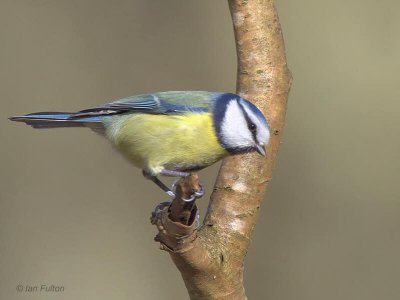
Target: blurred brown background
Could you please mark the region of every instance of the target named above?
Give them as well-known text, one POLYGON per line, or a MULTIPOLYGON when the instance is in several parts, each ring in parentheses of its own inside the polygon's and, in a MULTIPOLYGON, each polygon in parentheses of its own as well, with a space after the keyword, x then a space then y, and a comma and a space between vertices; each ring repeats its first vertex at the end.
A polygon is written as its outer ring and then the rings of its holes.
MULTIPOLYGON (((102 138, 85 129, 67 129, 40 131, 6 120, 12 115, 45 110, 78 110, 126 96, 147 92, 167 90, 198 90, 235 91, 236 59, 230 17, 226 1, 162 0, 115 0, 0 0, 0 136, 0 299, 187 299, 187 293, 179 274, 166 253, 160 251, 153 240, 156 230, 149 222, 149 215, 155 205, 166 198, 153 184, 143 179, 139 171, 131 166, 102 138), (53 284, 66 287, 63 293, 17 293, 17 284, 28 285, 53 284)), ((330 299, 397 300, 400 296, 400 196, 399 192, 400 152, 400 1, 343 1, 278 1, 278 7, 285 38, 289 65, 294 76, 283 142, 277 167, 246 262, 245 281, 249 299, 303 300, 330 299)), ((202 177, 210 191, 218 166, 203 171, 202 177)), ((201 202, 203 215, 207 204, 205 197, 201 202)))

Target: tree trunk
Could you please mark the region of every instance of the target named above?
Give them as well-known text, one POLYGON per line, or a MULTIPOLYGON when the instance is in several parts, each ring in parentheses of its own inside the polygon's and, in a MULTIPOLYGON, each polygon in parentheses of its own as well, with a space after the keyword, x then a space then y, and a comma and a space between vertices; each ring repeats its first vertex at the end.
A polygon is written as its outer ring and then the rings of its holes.
POLYGON ((243 262, 248 249, 260 209, 277 155, 283 126, 291 77, 286 62, 284 44, 281 29, 273 0, 228 0, 233 22, 238 60, 237 91, 242 97, 251 101, 266 115, 271 131, 271 138, 267 150, 267 158, 265 159, 254 153, 226 158, 222 164, 203 224, 199 227, 196 205, 188 205, 183 200, 199 188, 196 175, 179 181, 176 198, 171 206, 167 205, 162 206, 153 214, 152 222, 158 226, 159 231, 156 240, 161 242, 162 249, 168 250, 172 259, 180 271, 190 296, 191 300, 218 299, 240 300, 247 299, 243 283, 243 262))

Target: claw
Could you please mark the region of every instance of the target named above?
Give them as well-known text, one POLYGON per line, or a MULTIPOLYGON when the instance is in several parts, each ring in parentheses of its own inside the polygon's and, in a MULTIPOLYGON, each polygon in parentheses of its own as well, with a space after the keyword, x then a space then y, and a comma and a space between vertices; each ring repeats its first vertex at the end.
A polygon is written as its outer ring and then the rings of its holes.
MULTIPOLYGON (((200 198, 205 195, 205 190, 203 186, 199 184, 200 188, 200 190, 196 191, 191 195, 189 199, 182 198, 183 201, 187 202, 191 202, 198 198, 200 198)), ((180 179, 178 179, 174 181, 171 187, 171 190, 167 192, 168 195, 174 198, 176 197, 176 187, 179 180, 180 179)))
POLYGON ((184 202, 191 202, 195 200, 196 198, 195 194, 192 194, 190 198, 189 199, 181 198, 184 202))
POLYGON ((194 195, 196 198, 200 198, 204 196, 205 192, 205 191, 204 187, 200 184, 199 185, 200 189, 199 191, 195 191, 194 194, 194 195))
POLYGON ((198 185, 200 186, 200 190, 196 191, 191 195, 189 199, 186 199, 182 198, 183 201, 187 202, 191 202, 197 199, 197 198, 201 198, 205 194, 205 190, 202 185, 198 185))
POLYGON ((174 199, 176 196, 174 192, 175 191, 166 191, 166 194, 172 198, 174 199))

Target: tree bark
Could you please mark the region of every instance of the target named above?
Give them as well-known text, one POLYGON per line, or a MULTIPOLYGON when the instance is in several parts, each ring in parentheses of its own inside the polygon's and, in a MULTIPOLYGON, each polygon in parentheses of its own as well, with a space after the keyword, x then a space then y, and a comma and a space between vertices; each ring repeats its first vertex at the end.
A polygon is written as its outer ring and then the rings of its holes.
POLYGON ((237 93, 256 104, 266 116, 271 130, 271 137, 267 150, 267 159, 262 158, 257 154, 248 154, 226 158, 222 164, 203 224, 199 228, 196 205, 187 207, 182 199, 187 198, 191 192, 198 189, 197 176, 178 181, 177 196, 170 207, 166 205, 153 214, 152 222, 158 226, 159 232, 156 240, 161 242, 162 248, 169 251, 171 258, 180 271, 190 296, 191 300, 218 299, 240 300, 247 299, 243 283, 243 262, 248 249, 260 209, 277 155, 285 115, 287 99, 291 81, 291 76, 286 63, 284 44, 281 29, 273 0, 228 0, 233 22, 238 60, 237 93))

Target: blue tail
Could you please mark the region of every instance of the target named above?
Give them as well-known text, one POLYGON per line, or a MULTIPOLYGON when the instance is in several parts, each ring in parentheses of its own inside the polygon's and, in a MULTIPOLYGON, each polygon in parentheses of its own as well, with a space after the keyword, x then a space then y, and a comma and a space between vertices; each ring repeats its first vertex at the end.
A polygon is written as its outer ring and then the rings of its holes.
POLYGON ((9 119, 13 121, 24 122, 32 127, 41 129, 46 128, 76 127, 89 127, 93 129, 101 129, 102 125, 100 117, 95 116, 91 116, 81 117, 74 118, 74 113, 58 112, 40 112, 36 113, 33 113, 21 116, 14 116, 9 119))

